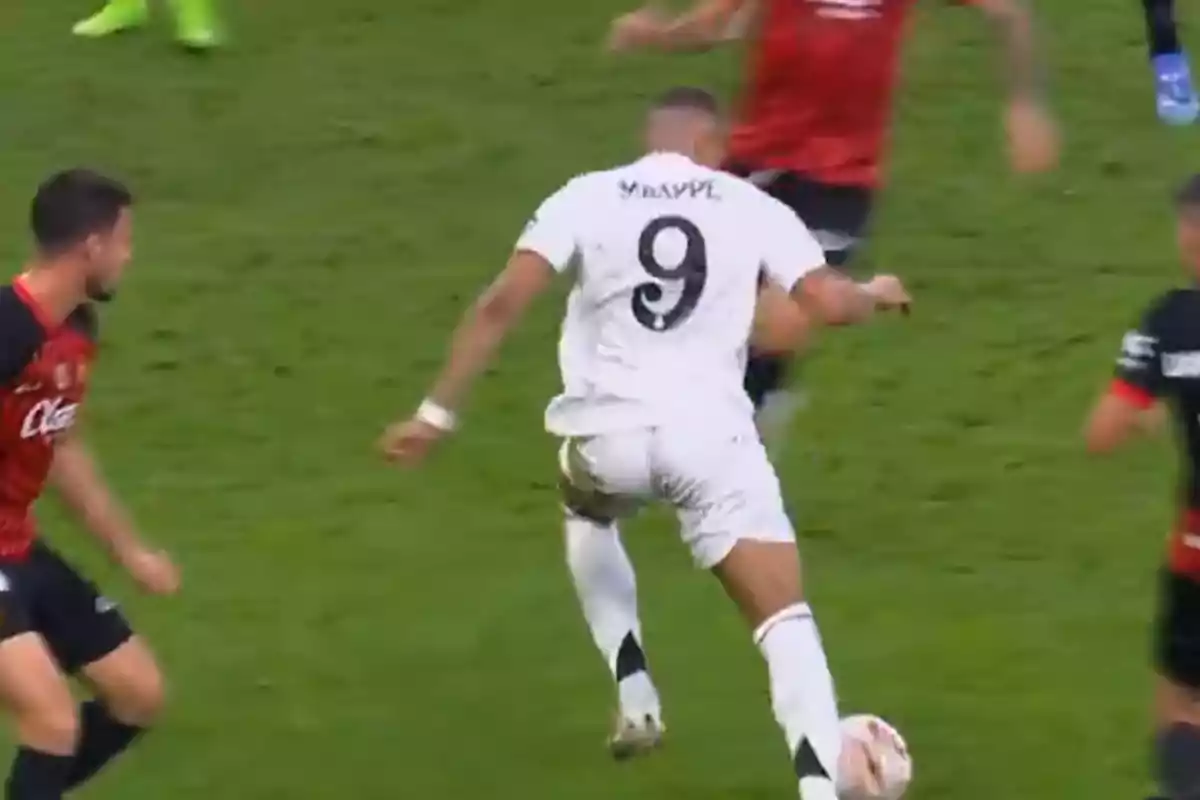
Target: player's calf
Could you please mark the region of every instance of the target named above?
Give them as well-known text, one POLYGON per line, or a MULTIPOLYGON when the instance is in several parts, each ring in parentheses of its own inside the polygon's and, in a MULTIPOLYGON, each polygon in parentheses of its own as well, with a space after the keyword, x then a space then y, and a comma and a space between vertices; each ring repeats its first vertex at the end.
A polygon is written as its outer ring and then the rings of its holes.
POLYGON ((661 701, 650 675, 642 638, 634 568, 621 542, 617 520, 633 511, 637 505, 626 498, 604 493, 590 476, 581 441, 570 440, 560 450, 561 484, 565 513, 566 559, 580 605, 594 642, 610 670, 617 688, 619 714, 608 746, 615 758, 624 759, 653 750, 661 741, 663 731, 661 701))
POLYGON ((6 784, 6 799, 11 800, 54 800, 61 797, 67 786, 79 734, 79 723, 74 702, 66 678, 60 671, 43 639, 35 633, 18 633, 0 642, 0 697, 15 726, 18 746, 6 784))
POLYGON ((165 703, 165 681, 154 657, 142 639, 133 636, 111 653, 82 668, 82 675, 95 691, 96 699, 82 705, 82 733, 75 762, 70 773, 68 785, 74 787, 86 782, 126 749, 157 720, 165 703))
POLYGON ((165 680, 154 656, 142 638, 134 636, 111 653, 82 668, 82 675, 93 688, 97 697, 115 718, 129 725, 148 727, 154 723, 160 715, 166 700, 165 680))
POLYGON ((768 665, 772 705, 776 719, 785 734, 802 797, 806 800, 836 800, 835 786, 841 745, 840 728, 832 679, 811 609, 803 599, 799 554, 794 543, 740 539, 713 571, 754 631, 754 639, 768 665))

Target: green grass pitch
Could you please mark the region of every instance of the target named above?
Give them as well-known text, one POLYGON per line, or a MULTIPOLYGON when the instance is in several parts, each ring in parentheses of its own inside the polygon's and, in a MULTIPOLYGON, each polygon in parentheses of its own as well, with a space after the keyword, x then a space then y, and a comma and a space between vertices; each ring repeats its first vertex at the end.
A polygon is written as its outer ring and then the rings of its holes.
MULTIPOLYGON (((81 161, 125 174, 140 192, 138 262, 108 320, 87 423, 110 472, 151 535, 172 549, 186 568, 186 593, 172 601, 141 600, 47 509, 48 535, 100 575, 157 647, 173 681, 172 709, 161 731, 87 793, 87 797, 262 800, 520 797, 535 800, 794 797, 757 652, 714 583, 694 573, 665 516, 652 515, 627 529, 640 576, 649 651, 664 693, 672 736, 660 758, 617 769, 602 751, 611 701, 608 679, 586 636, 562 563, 552 444, 540 429, 542 403, 554 390, 558 297, 543 303, 480 387, 459 436, 420 474, 389 472, 370 450, 381 425, 418 402, 461 308, 498 267, 535 203, 572 174, 632 156, 639 110, 651 91, 685 80, 732 90, 739 74, 736 54, 611 60, 599 45, 620 0, 247 2, 232 10, 233 49, 203 61, 172 53, 165 29, 98 43, 71 41, 67 29, 91 7, 81 0, 41 0, 0 9, 0 254, 15 272, 25 254, 25 203, 43 172, 81 161)), ((1041 4, 1068 150, 1057 175, 1029 181, 1009 176, 1004 162, 995 50, 976 15, 927 2, 913 27, 889 188, 869 263, 910 276, 919 303, 913 318, 829 336, 804 375, 815 394, 779 467, 802 534, 810 585, 846 710, 879 711, 906 731, 916 756, 915 800, 1039 800, 1134 797, 1143 789, 1148 705, 1147 638, 1153 574, 1168 521, 1174 463, 1164 440, 1103 464, 1081 454, 1080 416, 1106 378, 1122 333, 1150 297, 1178 275, 1166 193, 1196 162, 1197 133, 1156 123, 1137 5, 1125 0, 1041 4)))

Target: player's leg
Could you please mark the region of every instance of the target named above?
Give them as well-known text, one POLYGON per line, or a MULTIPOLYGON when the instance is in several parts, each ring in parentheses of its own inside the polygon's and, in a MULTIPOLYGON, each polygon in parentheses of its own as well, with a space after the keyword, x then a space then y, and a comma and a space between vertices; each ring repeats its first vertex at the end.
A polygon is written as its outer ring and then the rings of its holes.
MULTIPOLYGON (((772 434, 786 423, 800 403, 798 397, 785 392, 789 365, 793 357, 802 352, 808 339, 809 320, 803 317, 788 299, 785 292, 764 282, 755 315, 754 326, 744 382, 744 388, 758 414, 762 429, 772 434), (770 410, 763 411, 770 404, 770 410)), ((730 173, 746 179, 788 205, 788 193, 795 179, 780 170, 757 170, 746 164, 729 164, 725 167, 730 173)))
POLYGON ((643 642, 638 608, 635 572, 622 544, 615 520, 607 524, 568 512, 566 521, 567 559, 576 593, 594 642, 609 669, 617 688, 618 715, 609 746, 615 758, 622 759, 640 754, 657 746, 663 733, 661 701, 650 673, 643 642))
POLYGON ((801 358, 806 351, 813 327, 812 321, 783 288, 764 281, 759 292, 744 383, 744 387, 756 410, 756 421, 763 437, 777 452, 796 412, 802 408, 805 398, 801 392, 789 386, 789 369, 794 359, 801 358))
POLYGON ((803 800, 834 800, 841 744, 840 725, 833 682, 815 620, 803 593, 798 548, 792 543, 742 538, 713 569, 729 597, 735 602, 753 633, 754 640, 767 663, 773 711, 785 737, 803 800))
POLYGON ((1154 71, 1157 109, 1161 119, 1169 124, 1185 125, 1194 122, 1200 113, 1200 105, 1193 84, 1188 59, 1179 39, 1177 23, 1175 17, 1175 0, 1142 0, 1151 62, 1154 71))
POLYGON ((1197 800, 1200 796, 1200 584, 1196 580, 1167 572, 1162 577, 1157 635, 1157 658, 1159 675, 1156 691, 1156 718, 1158 729, 1155 742, 1156 771, 1161 790, 1171 800, 1197 800))
POLYGON ((12 718, 15 726, 17 749, 6 783, 6 800, 58 800, 67 789, 79 732, 79 723, 73 698, 66 678, 59 669, 44 640, 37 633, 25 632, 0 640, 0 700, 12 718))
POLYGON ((143 641, 135 636, 118 607, 46 545, 38 543, 29 559, 36 567, 43 590, 39 591, 37 614, 42 630, 57 661, 67 673, 79 675, 93 690, 95 698, 82 704, 80 711, 81 733, 75 759, 68 778, 68 788, 74 788, 91 778, 114 758, 125 750, 155 721, 164 703, 164 680, 155 659, 143 641))
POLYGON ((167 0, 174 16, 177 40, 185 47, 196 50, 209 50, 222 44, 222 38, 215 0, 167 0))
MULTIPOLYGON (((755 337, 769 346, 752 347, 745 378, 745 388, 757 411, 758 425, 764 439, 777 449, 797 410, 803 406, 804 396, 792 384, 793 363, 803 358, 812 323, 780 293, 778 301, 768 293, 761 297, 755 323, 755 337)), ((824 250, 827 263, 837 267, 846 267, 856 251, 868 225, 872 199, 870 191, 864 188, 824 186, 790 173, 775 171, 750 175, 750 180, 776 199, 788 206, 805 222, 824 250)))
POLYGON ((114 758, 126 749, 157 720, 165 701, 164 679, 156 660, 143 639, 134 636, 108 654, 82 667, 79 673, 94 690, 95 699, 83 704, 81 712, 82 733, 69 785, 75 787, 90 779, 114 758))
POLYGON ((73 31, 74 35, 91 38, 98 38, 142 26, 149 20, 149 9, 148 0, 110 0, 100 10, 75 25, 73 31))
POLYGON ((767 664, 773 711, 787 742, 803 800, 834 800, 841 738, 834 688, 818 629, 803 592, 799 554, 793 530, 785 512, 779 483, 762 444, 750 431, 734 435, 682 430, 664 431, 656 454, 666 495, 678 508, 682 531, 699 566, 712 570, 742 613, 767 664))
POLYGON ((661 702, 649 671, 639 615, 635 571, 620 538, 618 519, 634 510, 632 503, 602 491, 595 473, 605 466, 616 472, 620 466, 603 464, 605 444, 594 440, 588 443, 568 439, 560 450, 567 561, 579 602, 595 644, 611 673, 618 692, 618 719, 609 745, 615 758, 627 758, 654 748, 660 743, 663 730, 661 702))
MULTIPOLYGON (((215 0, 165 0, 174 17, 177 39, 188 48, 203 50, 218 46, 222 42, 215 0)), ((90 17, 77 23, 73 30, 75 35, 91 38, 99 38, 143 26, 149 20, 149 0, 110 0, 106 5, 90 17)))
POLYGON ((66 677, 55 660, 45 640, 35 628, 35 617, 32 606, 37 592, 37 582, 27 562, 5 565, 0 573, 0 702, 14 723, 17 748, 6 783, 6 799, 11 800, 54 800, 61 797, 66 789, 77 743, 79 727, 75 704, 66 677))

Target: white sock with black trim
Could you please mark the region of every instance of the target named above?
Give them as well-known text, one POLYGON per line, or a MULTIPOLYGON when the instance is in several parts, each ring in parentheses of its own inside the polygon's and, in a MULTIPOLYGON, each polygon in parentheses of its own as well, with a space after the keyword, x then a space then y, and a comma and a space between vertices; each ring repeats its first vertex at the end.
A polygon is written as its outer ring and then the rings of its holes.
POLYGON ((756 629, 754 639, 767 662, 774 714, 785 735, 803 800, 838 800, 835 789, 840 748, 840 724, 833 682, 816 624, 807 602, 788 607, 770 617, 756 629))
POLYGON ((605 525, 568 513, 565 524, 567 561, 580 604, 594 641, 616 681, 621 712, 628 719, 641 721, 645 716, 661 719, 661 702, 648 670, 638 613, 636 578, 633 566, 622 544, 616 523, 605 525))

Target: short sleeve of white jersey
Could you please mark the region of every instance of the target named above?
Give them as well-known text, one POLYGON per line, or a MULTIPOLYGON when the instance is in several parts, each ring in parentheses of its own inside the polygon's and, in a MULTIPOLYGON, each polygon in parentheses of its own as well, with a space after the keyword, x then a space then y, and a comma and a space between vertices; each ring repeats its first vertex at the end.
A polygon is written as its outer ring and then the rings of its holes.
POLYGON ((763 204, 759 212, 761 242, 763 246, 763 269, 770 279, 789 292, 806 274, 824 266, 826 262, 824 251, 807 227, 790 208, 762 193, 763 204))
POLYGON ((581 216, 578 210, 582 204, 580 199, 582 192, 580 181, 576 179, 569 182, 544 201, 527 224, 516 245, 516 250, 526 250, 539 254, 557 271, 561 272, 569 266, 579 247, 579 232, 581 216))

